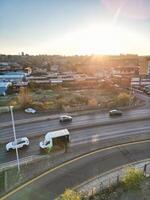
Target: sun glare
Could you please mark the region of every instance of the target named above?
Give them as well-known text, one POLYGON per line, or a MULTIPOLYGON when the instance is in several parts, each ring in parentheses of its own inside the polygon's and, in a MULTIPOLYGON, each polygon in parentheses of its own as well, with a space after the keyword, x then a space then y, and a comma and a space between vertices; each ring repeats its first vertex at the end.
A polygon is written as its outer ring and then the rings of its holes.
MULTIPOLYGON (((70 32, 60 38, 57 38, 54 42, 50 41, 51 46, 53 50, 59 54, 63 52, 64 52, 69 55, 76 54, 77 51, 79 55, 84 54, 82 55, 91 54, 117 54, 129 52, 133 52, 133 54, 135 44, 138 50, 144 43, 148 44, 149 39, 143 38, 143 36, 136 32, 134 32, 130 30, 110 24, 104 24, 100 23, 102 24, 97 24, 89 26, 85 28, 82 28, 78 30, 70 32), (59 45, 59 49, 57 48, 59 45)), ((149 49, 149 46, 143 46, 147 49, 145 50, 149 49)))

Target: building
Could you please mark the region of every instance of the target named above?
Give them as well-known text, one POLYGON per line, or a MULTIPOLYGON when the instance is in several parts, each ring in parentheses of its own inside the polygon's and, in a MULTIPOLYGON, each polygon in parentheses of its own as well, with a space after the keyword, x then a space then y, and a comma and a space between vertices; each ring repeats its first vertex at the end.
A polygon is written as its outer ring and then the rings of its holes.
POLYGON ((1 72, 0 75, 0 81, 11 82, 25 82, 26 81, 26 77, 25 73, 21 72, 1 72))
POLYGON ((137 75, 139 75, 139 66, 121 66, 117 67, 114 67, 113 70, 113 75, 117 75, 118 77, 118 75, 123 77, 127 76, 125 77, 131 77, 137 75))
POLYGON ((7 92, 8 88, 8 87, 12 85, 12 83, 8 82, 0 82, 0 95, 5 96, 7 92))
POLYGON ((139 73, 141 75, 145 75, 150 74, 150 58, 148 57, 139 57, 139 66, 140 66, 139 70, 140 68, 139 73))

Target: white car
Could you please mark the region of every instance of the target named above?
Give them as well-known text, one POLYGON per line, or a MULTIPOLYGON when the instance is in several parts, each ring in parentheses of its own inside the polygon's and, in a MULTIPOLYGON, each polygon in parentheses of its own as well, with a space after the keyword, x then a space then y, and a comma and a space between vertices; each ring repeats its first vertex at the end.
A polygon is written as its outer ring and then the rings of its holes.
POLYGON ((32 108, 29 108, 25 109, 26 114, 27 113, 30 113, 35 114, 36 112, 36 110, 32 108))
POLYGON ((28 146, 29 144, 29 139, 26 137, 22 137, 24 138, 18 138, 16 141, 10 142, 6 145, 6 150, 9 151, 10 149, 14 149, 19 148, 17 149, 24 147, 24 146, 28 146))
POLYGON ((68 115, 62 115, 61 117, 60 115, 59 121, 62 122, 68 122, 72 121, 72 117, 68 115))

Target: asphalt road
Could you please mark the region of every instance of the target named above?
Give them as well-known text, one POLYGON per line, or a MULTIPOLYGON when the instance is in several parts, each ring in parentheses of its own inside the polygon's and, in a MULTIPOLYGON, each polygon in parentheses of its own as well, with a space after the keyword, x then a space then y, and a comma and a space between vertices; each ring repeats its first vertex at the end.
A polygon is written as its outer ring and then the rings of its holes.
MULTIPOLYGON (((125 123, 114 124, 110 125, 100 126, 78 130, 70 131, 70 135, 71 143, 72 146, 90 142, 94 145, 97 141, 101 141, 118 137, 122 137, 130 135, 135 135, 146 133, 150 133, 150 118, 149 120, 137 121, 125 123)), ((19 150, 19 154, 20 158, 29 157, 27 156, 35 155, 39 155, 41 154, 40 149, 38 145, 39 143, 43 138, 43 136, 39 137, 35 137, 31 139, 30 140, 30 144, 28 148, 21 149, 19 150)), ((0 163, 8 162, 16 159, 15 151, 6 152, 5 148, 5 144, 1 144, 0 147, 0 163)))
POLYGON ((105 150, 83 157, 79 159, 75 159, 74 161, 52 171, 43 176, 38 179, 34 180, 24 187, 15 193, 5 199, 9 200, 27 200, 25 199, 32 200, 34 199, 39 200, 52 200, 63 192, 67 188, 71 188, 76 186, 87 180, 116 167, 133 162, 145 159, 150 157, 150 142, 144 142, 146 143, 127 145, 128 146, 117 147, 105 150))
MULTIPOLYGON (((64 124, 59 123, 59 119, 49 120, 38 122, 29 123, 29 124, 16 125, 16 131, 17 137, 28 136, 42 135, 49 131, 61 129, 66 128, 70 129, 71 128, 78 127, 83 125, 85 126, 90 124, 99 123, 99 124, 106 123, 114 123, 128 121, 132 120, 141 119, 144 117, 149 117, 150 119, 150 109, 136 109, 134 110, 124 111, 123 116, 119 117, 112 117, 110 118, 106 112, 104 113, 98 113, 85 115, 77 116, 73 117, 73 121, 70 123, 62 123, 64 124)), ((12 127, 5 127, 0 129, 0 142, 5 141, 9 141, 13 139, 13 134, 12 127)))

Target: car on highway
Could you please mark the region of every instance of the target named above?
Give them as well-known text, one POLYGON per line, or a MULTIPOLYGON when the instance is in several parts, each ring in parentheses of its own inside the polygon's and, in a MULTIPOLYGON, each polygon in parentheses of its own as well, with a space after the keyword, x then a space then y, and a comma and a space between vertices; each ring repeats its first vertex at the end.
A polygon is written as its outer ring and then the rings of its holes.
POLYGON ((60 115, 59 121, 62 122, 71 122, 72 121, 72 117, 68 115, 62 115, 61 117, 60 115))
POLYGON ((30 113, 35 114, 36 112, 36 110, 32 108, 29 108, 25 109, 26 114, 27 113, 30 113))
POLYGON ((121 116, 122 115, 122 111, 115 109, 109 111, 109 116, 121 116))
POLYGON ((12 150, 18 148, 18 149, 22 148, 26 146, 29 146, 29 139, 26 137, 22 137, 24 138, 19 138, 15 140, 17 141, 8 142, 10 143, 6 144, 6 150, 8 151, 12 149, 12 150))

